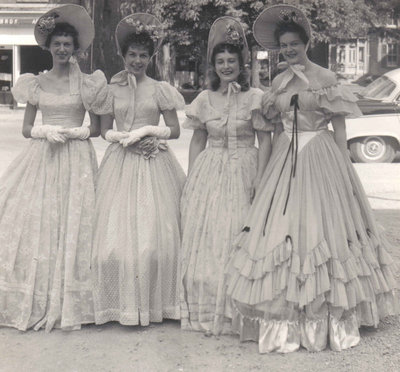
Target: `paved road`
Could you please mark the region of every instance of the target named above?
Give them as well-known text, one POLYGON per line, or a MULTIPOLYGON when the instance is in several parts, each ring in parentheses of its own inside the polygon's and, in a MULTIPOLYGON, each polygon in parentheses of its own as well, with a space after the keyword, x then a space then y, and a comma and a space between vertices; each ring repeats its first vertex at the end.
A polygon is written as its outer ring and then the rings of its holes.
MULTIPOLYGON (((376 209, 400 209, 400 159, 397 159, 395 163, 389 164, 384 163, 378 164, 355 164, 356 169, 360 177, 373 208, 376 209)), ((26 145, 28 140, 23 138, 21 134, 21 130, 23 118, 23 110, 11 110, 3 107, 0 111, 0 175, 4 172, 6 168, 11 162, 26 145)), ((190 140, 192 131, 182 129, 180 138, 169 142, 183 168, 187 170, 187 159, 190 140)), ((100 138, 94 138, 93 142, 100 162, 109 143, 100 138)), ((182 111, 177 114, 182 122, 184 118, 184 114, 182 111)), ((39 112, 36 120, 42 120, 39 112)))

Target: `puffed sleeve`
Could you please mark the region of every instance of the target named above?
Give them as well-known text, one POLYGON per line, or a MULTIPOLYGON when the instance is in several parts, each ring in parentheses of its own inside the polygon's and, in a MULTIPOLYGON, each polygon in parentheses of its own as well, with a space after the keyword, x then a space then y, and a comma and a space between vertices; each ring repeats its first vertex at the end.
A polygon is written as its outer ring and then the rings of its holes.
POLYGON ((262 109, 262 105, 264 92, 260 89, 256 88, 251 88, 251 95, 250 100, 249 109, 251 113, 252 125, 255 130, 264 131, 274 131, 274 124, 263 116, 262 109))
POLYGON ((113 108, 113 97, 106 80, 104 73, 100 70, 96 70, 93 74, 87 75, 88 74, 83 74, 81 90, 81 95, 83 103, 87 111, 90 111, 98 115, 112 114, 113 108))
POLYGON ((185 106, 185 102, 183 96, 179 93, 177 89, 166 82, 163 81, 158 84, 156 92, 156 100, 160 111, 177 110, 182 110, 185 106))
POLYGON ((313 91, 316 94, 319 105, 326 113, 333 116, 337 115, 352 116, 361 116, 362 114, 357 104, 357 99, 351 91, 347 87, 337 84, 329 86, 313 91))
POLYGON ((24 104, 29 102, 31 104, 35 106, 38 104, 39 100, 40 89, 39 83, 38 76, 34 75, 30 73, 27 73, 20 76, 11 91, 15 100, 20 103, 24 104))
POLYGON ((190 105, 186 107, 185 112, 187 118, 186 119, 183 124, 183 128, 195 130, 199 129, 206 130, 206 125, 207 119, 206 115, 211 111, 207 107, 207 103, 208 91, 204 90, 194 99, 190 105))

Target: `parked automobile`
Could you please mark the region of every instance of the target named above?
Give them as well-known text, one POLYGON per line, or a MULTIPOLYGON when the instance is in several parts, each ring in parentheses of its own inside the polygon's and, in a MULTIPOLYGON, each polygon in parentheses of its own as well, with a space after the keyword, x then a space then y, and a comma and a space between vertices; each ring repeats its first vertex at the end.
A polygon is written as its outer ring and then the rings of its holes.
POLYGON ((359 98, 358 104, 363 114, 364 115, 356 118, 347 118, 346 123, 348 144, 352 159, 357 162, 392 162, 396 155, 396 151, 400 150, 400 68, 388 72, 376 79, 356 94, 359 98))

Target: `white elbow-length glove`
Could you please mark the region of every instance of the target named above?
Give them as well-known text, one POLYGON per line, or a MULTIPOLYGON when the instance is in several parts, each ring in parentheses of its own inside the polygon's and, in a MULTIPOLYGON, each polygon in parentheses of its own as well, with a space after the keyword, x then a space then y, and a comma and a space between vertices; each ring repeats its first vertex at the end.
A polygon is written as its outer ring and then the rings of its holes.
POLYGON ((116 131, 111 129, 107 131, 105 135, 105 138, 108 142, 115 143, 119 142, 129 136, 129 134, 128 132, 124 132, 116 131))
POLYGON ((67 137, 60 131, 63 129, 61 126, 49 125, 42 125, 40 126, 34 126, 31 131, 31 137, 34 138, 42 138, 46 139, 51 143, 65 143, 67 139, 67 137))
POLYGON ((128 137, 119 142, 125 147, 132 145, 137 142, 143 138, 147 136, 154 137, 161 139, 168 139, 171 134, 171 129, 168 127, 162 127, 156 126, 148 125, 135 130, 130 131, 128 137))
POLYGON ((80 127, 68 128, 64 128, 59 132, 65 135, 68 139, 74 139, 85 140, 89 138, 90 136, 90 128, 88 127, 80 127))

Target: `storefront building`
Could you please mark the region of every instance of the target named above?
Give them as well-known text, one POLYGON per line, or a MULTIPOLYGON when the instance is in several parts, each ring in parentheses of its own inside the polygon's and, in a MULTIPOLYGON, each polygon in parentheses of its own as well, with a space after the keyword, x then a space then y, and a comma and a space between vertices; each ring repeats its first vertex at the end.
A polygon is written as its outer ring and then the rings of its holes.
MULTIPOLYGON (((0 105, 4 105, 13 106, 13 100, 10 89, 21 74, 29 72, 35 74, 50 69, 52 65, 50 54, 46 51, 37 46, 34 36, 34 26, 37 20, 42 14, 55 7, 60 5, 61 1, 41 0, 18 0, 14 1, 6 0, 0 0, 0 105)), ((65 1, 64 3, 72 3, 79 4, 81 1, 65 1)))

